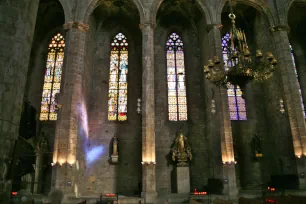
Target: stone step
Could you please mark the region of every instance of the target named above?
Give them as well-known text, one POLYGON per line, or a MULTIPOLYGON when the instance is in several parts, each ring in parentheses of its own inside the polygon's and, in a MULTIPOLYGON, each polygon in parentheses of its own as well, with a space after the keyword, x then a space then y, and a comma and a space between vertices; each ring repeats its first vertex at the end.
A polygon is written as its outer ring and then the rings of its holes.
POLYGON ((166 195, 163 196, 159 197, 158 196, 157 203, 160 204, 175 204, 188 203, 189 201, 189 194, 170 194, 166 195))
MULTIPOLYGON (((143 204, 144 202, 143 198, 135 197, 128 197, 119 195, 117 204, 143 204)), ((88 202, 85 204, 97 204, 95 203, 99 200, 98 196, 97 198, 90 198, 88 197, 86 198, 72 199, 66 203, 66 202, 62 204, 77 204, 77 203, 85 200, 88 202)))

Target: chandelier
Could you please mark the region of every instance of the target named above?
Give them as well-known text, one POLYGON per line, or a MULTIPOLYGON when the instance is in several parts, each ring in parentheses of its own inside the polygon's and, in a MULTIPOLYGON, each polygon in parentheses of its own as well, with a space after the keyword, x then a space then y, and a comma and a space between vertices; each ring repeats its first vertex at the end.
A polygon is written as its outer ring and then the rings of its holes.
POLYGON ((230 12, 229 17, 232 23, 232 26, 229 34, 230 40, 230 44, 226 50, 228 58, 225 63, 221 63, 220 57, 216 56, 212 59, 208 60, 208 65, 204 65, 204 71, 206 78, 215 84, 220 87, 227 88, 231 85, 239 86, 242 92, 244 93, 245 88, 248 83, 253 80, 262 82, 268 79, 272 76, 276 66, 278 62, 273 55, 272 52, 268 52, 265 57, 261 50, 256 50, 255 56, 252 56, 247 43, 246 36, 244 31, 236 27, 235 22, 236 17, 233 11, 231 0, 229 0, 230 8, 230 12))

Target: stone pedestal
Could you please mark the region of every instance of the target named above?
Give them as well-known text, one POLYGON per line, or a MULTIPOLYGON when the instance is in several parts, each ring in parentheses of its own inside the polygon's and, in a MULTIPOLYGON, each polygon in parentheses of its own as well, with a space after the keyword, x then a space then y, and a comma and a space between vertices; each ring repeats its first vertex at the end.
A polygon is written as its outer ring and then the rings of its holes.
POLYGON ((155 203, 156 197, 157 197, 156 186, 155 173, 156 165, 153 163, 143 163, 142 166, 142 172, 143 176, 142 181, 142 191, 141 195, 145 202, 147 204, 155 203))
POLYGON ((190 173, 189 166, 179 166, 176 168, 176 172, 177 188, 177 193, 190 193, 190 173))
POLYGON ((305 157, 298 158, 297 156, 296 161, 297 168, 297 172, 299 179, 299 186, 301 189, 305 189, 306 187, 305 172, 305 165, 306 167, 305 162, 306 164, 305 160, 305 157))
POLYGON ((236 180, 235 164, 233 163, 229 163, 231 164, 224 164, 223 166, 224 184, 223 194, 228 194, 228 199, 230 200, 234 200, 237 198, 238 192, 236 180))
POLYGON ((117 155, 111 155, 111 161, 113 164, 117 164, 118 162, 118 160, 119 156, 117 155))

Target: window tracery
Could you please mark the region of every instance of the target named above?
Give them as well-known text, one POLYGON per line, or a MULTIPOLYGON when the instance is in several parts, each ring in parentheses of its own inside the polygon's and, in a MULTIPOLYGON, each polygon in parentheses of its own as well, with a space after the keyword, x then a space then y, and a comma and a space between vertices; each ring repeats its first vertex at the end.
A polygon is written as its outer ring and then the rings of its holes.
POLYGON ((109 83, 108 104, 108 121, 127 121, 127 89, 128 85, 127 81, 128 69, 128 44, 126 36, 119 32, 113 39, 111 44, 110 67, 109 83))
POLYGON ((59 33, 54 36, 49 44, 48 51, 44 81, 42 97, 40 115, 40 120, 43 121, 51 120, 52 121, 57 120, 56 103, 56 99, 55 101, 56 94, 60 93, 60 89, 62 74, 63 63, 64 57, 64 53, 65 41, 63 36, 59 33))
POLYGON ((167 54, 166 52, 167 58, 167 71, 168 93, 168 115, 170 121, 187 121, 187 104, 186 93, 185 70, 184 59, 183 42, 178 34, 172 33, 168 38, 166 44, 167 54))

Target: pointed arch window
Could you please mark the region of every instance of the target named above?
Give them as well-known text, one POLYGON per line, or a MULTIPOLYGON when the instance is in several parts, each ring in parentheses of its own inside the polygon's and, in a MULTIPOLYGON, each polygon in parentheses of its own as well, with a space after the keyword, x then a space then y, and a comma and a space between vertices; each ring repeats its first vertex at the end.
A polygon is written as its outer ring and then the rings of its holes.
MULTIPOLYGON (((230 119, 233 120, 247 120, 246 108, 245 101, 242 97, 242 92, 239 86, 238 86, 230 84, 229 83, 227 92, 228 98, 229 109, 230 115, 230 119)), ((229 59, 229 54, 230 38, 230 34, 226 33, 222 39, 222 48, 224 64, 225 70, 227 71, 231 65, 232 61, 230 60, 229 59)))
POLYGON ((299 90, 299 92, 301 100, 301 104, 304 116, 305 119, 306 117, 306 111, 304 105, 302 94, 302 91, 300 86, 298 72, 297 74, 296 62, 293 48, 291 44, 289 44, 291 53, 291 55, 293 63, 294 70, 297 78, 297 83, 299 90))
POLYGON ((187 121, 187 108, 186 89, 185 74, 184 55, 183 46, 183 42, 180 36, 176 33, 172 33, 168 38, 166 44, 167 56, 167 71, 168 93, 168 116, 170 121, 187 121))
POLYGON ((54 36, 49 44, 48 51, 44 81, 42 97, 41 105, 40 118, 41 121, 53 120, 57 120, 56 103, 55 98, 56 94, 60 92, 60 88, 62 73, 64 54, 65 41, 63 36, 59 33, 54 36))
POLYGON ((110 65, 109 85, 108 102, 108 121, 127 121, 127 89, 128 85, 127 81, 128 67, 128 44, 126 36, 119 32, 113 39, 111 44, 110 65))

